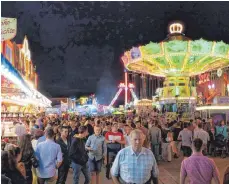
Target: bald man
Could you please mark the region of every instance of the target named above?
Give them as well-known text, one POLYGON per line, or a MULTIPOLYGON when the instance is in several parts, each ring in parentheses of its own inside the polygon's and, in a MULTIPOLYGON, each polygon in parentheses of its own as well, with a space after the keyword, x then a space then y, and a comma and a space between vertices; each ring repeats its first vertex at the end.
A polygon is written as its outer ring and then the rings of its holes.
POLYGON ((143 184, 150 184, 151 182, 151 177, 152 179, 154 184, 158 184, 158 175, 159 173, 156 161, 154 156, 151 150, 148 149, 143 147, 143 144, 145 137, 141 130, 135 129, 130 134, 130 140, 131 146, 129 146, 121 150, 117 155, 111 169, 111 173, 113 181, 116 184, 134 183, 143 184))

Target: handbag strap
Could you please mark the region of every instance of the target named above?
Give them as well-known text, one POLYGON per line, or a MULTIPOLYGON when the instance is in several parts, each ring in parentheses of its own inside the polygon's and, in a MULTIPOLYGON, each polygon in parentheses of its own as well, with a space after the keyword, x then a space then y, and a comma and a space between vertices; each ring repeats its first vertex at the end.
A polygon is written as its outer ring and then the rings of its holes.
POLYGON ((221 134, 223 134, 225 126, 224 126, 222 131, 221 134))

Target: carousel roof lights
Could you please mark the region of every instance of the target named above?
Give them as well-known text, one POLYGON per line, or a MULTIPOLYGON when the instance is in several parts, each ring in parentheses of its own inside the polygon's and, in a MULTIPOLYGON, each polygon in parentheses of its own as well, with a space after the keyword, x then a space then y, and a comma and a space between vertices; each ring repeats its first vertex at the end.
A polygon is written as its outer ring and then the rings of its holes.
POLYGON ((229 105, 227 106, 206 106, 196 107, 196 110, 229 110, 229 105))
POLYGON ((174 39, 168 39, 160 43, 156 43, 150 42, 149 44, 133 48, 125 52, 122 58, 125 67, 130 71, 145 73, 152 75, 165 77, 174 75, 175 76, 184 75, 190 76, 197 75, 206 71, 215 69, 219 67, 219 66, 224 67, 229 65, 229 45, 221 41, 207 41, 203 39, 195 40, 186 39, 182 34, 184 30, 184 25, 181 23, 176 21, 169 25, 169 32, 173 35, 169 35, 174 39))
MULTIPOLYGON (((148 57, 144 51, 143 55, 138 58, 131 58, 127 61, 125 61, 124 65, 131 71, 139 71, 141 67, 144 68, 146 73, 151 74, 155 73, 158 76, 165 76, 167 71, 170 71, 174 73, 179 69, 178 73, 184 70, 186 72, 190 67, 197 75, 200 71, 196 72, 199 70, 203 67, 205 68, 209 68, 210 67, 209 63, 214 63, 214 62, 219 60, 221 65, 225 66, 229 64, 228 63, 229 58, 223 54, 217 54, 218 51, 214 52, 214 56, 210 56, 212 55, 205 52, 203 52, 195 53, 194 51, 188 52, 187 53, 185 49, 184 48, 185 52, 182 52, 182 47, 179 53, 174 53, 170 51, 171 53, 167 52, 160 56, 156 54, 153 57, 151 53, 148 57), (196 68, 195 65, 199 65, 201 67, 196 68), (174 66, 176 70, 171 70, 171 68, 174 69, 174 66)), ((166 44, 166 48, 170 50, 174 50, 175 51, 177 49, 175 45, 177 45, 182 44, 180 45, 186 44, 187 41, 181 41, 175 40, 173 44, 168 47, 166 44)), ((199 45, 195 46, 195 48, 199 48, 204 47, 204 44, 198 43, 199 45)), ((229 50, 229 46, 227 44, 226 46, 222 46, 222 50, 223 49, 229 50)), ((190 72, 186 73, 190 74, 190 72)), ((141 49, 142 51, 142 48, 138 48, 141 49)), ((173 41, 168 42, 169 43, 173 41)), ((194 45, 191 46, 194 47, 194 45)))
POLYGON ((175 23, 171 23, 169 26, 169 32, 170 34, 179 33, 179 34, 183 33, 184 29, 184 25, 180 22, 173 22, 175 23))

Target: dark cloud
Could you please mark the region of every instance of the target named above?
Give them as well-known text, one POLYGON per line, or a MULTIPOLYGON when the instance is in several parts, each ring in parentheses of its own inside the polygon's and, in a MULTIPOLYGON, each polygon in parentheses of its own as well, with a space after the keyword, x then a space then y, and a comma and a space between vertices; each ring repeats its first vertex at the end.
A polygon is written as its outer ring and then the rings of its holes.
POLYGON ((229 2, 2 2, 2 16, 7 17, 14 17, 18 18, 18 32, 15 39, 17 43, 22 42, 24 35, 28 36, 34 63, 37 67, 37 71, 39 75, 40 90, 47 92, 53 96, 65 96, 96 92, 103 103, 108 103, 115 94, 116 86, 123 78, 123 67, 120 58, 121 54, 126 50, 134 46, 148 43, 149 41, 158 42, 165 39, 167 32, 167 26, 170 21, 176 19, 183 20, 186 24, 186 35, 193 39, 197 39, 202 38, 210 40, 222 40, 229 43, 229 23, 228 19, 229 15, 229 2))

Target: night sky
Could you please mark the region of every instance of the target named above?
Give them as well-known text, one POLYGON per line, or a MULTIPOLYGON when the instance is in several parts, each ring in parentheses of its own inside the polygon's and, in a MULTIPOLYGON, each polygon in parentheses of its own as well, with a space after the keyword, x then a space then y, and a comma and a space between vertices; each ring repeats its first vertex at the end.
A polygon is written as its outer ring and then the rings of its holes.
POLYGON ((39 90, 49 97, 55 97, 76 96, 84 94, 96 93, 100 103, 108 104, 116 92, 118 83, 124 79, 123 72, 123 66, 120 58, 124 51, 132 47, 149 43, 148 41, 159 42, 165 39, 167 34, 167 26, 170 21, 175 20, 180 20, 186 23, 186 35, 194 40, 201 38, 212 40, 223 41, 229 44, 229 2, 1 2, 2 17, 14 17, 18 19, 18 30, 17 35, 14 40, 18 43, 22 43, 24 36, 28 36, 33 62, 36 66, 37 72, 39 76, 39 90))

